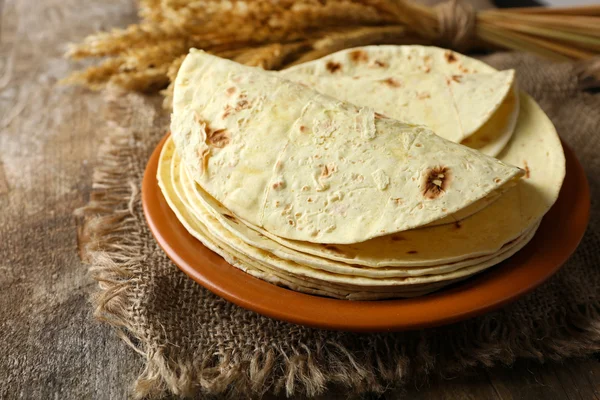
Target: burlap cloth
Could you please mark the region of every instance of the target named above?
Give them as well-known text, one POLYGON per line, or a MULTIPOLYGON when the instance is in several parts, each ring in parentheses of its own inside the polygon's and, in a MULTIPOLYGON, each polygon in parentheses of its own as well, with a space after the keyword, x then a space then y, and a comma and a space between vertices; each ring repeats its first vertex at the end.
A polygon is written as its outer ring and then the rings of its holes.
POLYGON ((573 64, 553 64, 527 55, 495 54, 485 60, 498 68, 517 68, 520 86, 535 98, 553 121, 563 139, 573 148, 586 169, 592 192, 592 216, 587 234, 578 250, 559 273, 536 291, 499 311, 484 316, 441 328, 401 333, 359 334, 311 329, 269 319, 231 304, 199 286, 173 265, 154 241, 145 223, 140 202, 140 183, 148 157, 168 127, 168 115, 160 109, 158 100, 132 94, 111 94, 106 107, 107 117, 112 123, 99 154, 91 202, 81 213, 87 217, 79 239, 87 243, 85 256, 90 260, 92 273, 101 287, 94 300, 98 317, 114 326, 122 337, 147 360, 147 364, 135 387, 136 395, 215 393, 258 395, 268 392, 318 394, 333 384, 346 387, 350 392, 381 391, 390 386, 421 380, 432 374, 453 376, 475 367, 487 367, 499 363, 512 363, 517 357, 544 360, 586 355, 600 350, 600 213, 597 200, 600 194, 600 94, 581 88, 587 84, 581 69, 573 64))

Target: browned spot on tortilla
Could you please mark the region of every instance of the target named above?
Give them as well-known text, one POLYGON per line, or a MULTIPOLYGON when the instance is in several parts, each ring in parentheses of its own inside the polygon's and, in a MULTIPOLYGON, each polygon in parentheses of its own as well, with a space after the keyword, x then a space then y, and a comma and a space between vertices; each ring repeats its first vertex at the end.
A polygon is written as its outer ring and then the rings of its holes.
POLYGON ((460 221, 456 221, 454 224, 454 225, 456 229, 460 229, 462 226, 461 222, 460 221))
POLYGON ((415 147, 420 147, 418 148, 422 147, 422 144, 418 143, 417 143, 416 142, 415 147))
POLYGON ((391 200, 396 204, 398 205, 403 204, 403 199, 401 198, 392 198, 391 200))
POLYGON ((391 238, 392 241, 401 241, 406 240, 403 236, 399 235, 392 235, 391 238))
POLYGON ((411 250, 406 253, 408 254, 415 254, 419 253, 415 250, 411 250))
POLYGON ((451 172, 448 167, 438 166, 426 170, 422 182, 422 195, 427 199, 435 199, 443 195, 449 186, 452 179, 451 172))
POLYGON ((375 119, 387 119, 390 118, 386 116, 377 112, 374 113, 375 119))
POLYGON ((458 69, 463 73, 469 73, 470 70, 462 65, 458 65, 458 69))
POLYGON ((322 166, 322 170, 320 176, 320 178, 327 178, 332 175, 331 174, 337 170, 336 164, 330 163, 329 164, 322 166))
POLYGON ((219 148, 223 148, 228 145, 230 141, 230 137, 229 132, 225 129, 211 130, 207 125, 206 129, 206 133, 207 137, 206 142, 209 146, 211 146, 219 148))
POLYGON ((432 59, 431 56, 427 55, 423 57, 423 59, 427 64, 431 62, 432 59))
POLYGON ((441 208, 442 212, 447 212, 447 208, 442 208, 442 210, 441 208))
MULTIPOLYGON (((285 187, 285 182, 281 181, 277 181, 272 185, 273 189, 277 190, 282 189, 285 187)), ((286 207, 285 211, 289 210, 286 207)))
POLYGON ((230 88, 226 89, 226 94, 229 96, 233 95, 235 93, 236 89, 235 87, 228 87, 230 88))
POLYGON ((408 60, 412 60, 412 56, 410 55, 408 55, 407 58, 408 60))
POLYGON ((374 60, 373 64, 378 67, 386 67, 386 63, 379 60, 374 60))
POLYGON ((340 63, 329 61, 326 65, 327 70, 331 73, 334 73, 338 71, 341 71, 342 67, 340 63))
POLYGON ((349 53, 349 55, 351 60, 356 63, 364 62, 368 62, 368 57, 367 53, 361 50, 355 50, 349 53))
POLYGON ((528 166, 527 161, 524 160, 525 177, 526 178, 530 178, 530 168, 528 166))
POLYGON ((207 171, 208 167, 208 162, 210 158, 211 152, 212 151, 208 148, 203 148, 198 150, 198 156, 200 157, 201 161, 201 169, 203 172, 207 171))
POLYGON ((307 202, 312 203, 313 201, 313 199, 309 197, 307 200, 307 202))
POLYGON ((448 63, 452 63, 457 61, 457 59, 453 52, 451 51, 446 51, 444 54, 444 56, 446 60, 448 63))
POLYGON ((420 68, 423 72, 428 73, 432 70, 431 69, 430 66, 426 65, 425 66, 421 66, 420 68))
POLYGON ((501 179, 499 178, 497 178, 495 179, 494 180, 495 183, 500 183, 501 181, 501 179))
POLYGON ((304 132, 306 131, 306 127, 303 125, 302 124, 299 128, 300 132, 304 132))
POLYGON ((231 112, 233 109, 230 105, 226 105, 224 109, 224 114, 223 112, 222 119, 228 118, 227 117, 231 114, 231 112))
POLYGON ((429 92, 421 92, 417 93, 417 98, 422 100, 426 99, 431 98, 431 96, 429 92))
POLYGON ((456 82, 459 83, 461 82, 462 78, 460 75, 452 75, 451 78, 451 80, 456 82))
POLYGON ((343 252, 335 246, 327 244, 328 245, 323 245, 324 249, 328 250, 334 253, 341 254, 343 254, 343 252))
POLYGON ((223 214, 225 218, 226 218, 232 221, 233 223, 238 224, 239 224, 239 223, 234 216, 227 214, 223 214))
POLYGON ((246 100, 241 100, 239 101, 238 101, 235 111, 240 111, 244 109, 248 109, 250 105, 248 101, 246 100))
POLYGON ((391 87, 398 88, 402 86, 401 82, 391 77, 386 79, 383 82, 387 85, 391 87))

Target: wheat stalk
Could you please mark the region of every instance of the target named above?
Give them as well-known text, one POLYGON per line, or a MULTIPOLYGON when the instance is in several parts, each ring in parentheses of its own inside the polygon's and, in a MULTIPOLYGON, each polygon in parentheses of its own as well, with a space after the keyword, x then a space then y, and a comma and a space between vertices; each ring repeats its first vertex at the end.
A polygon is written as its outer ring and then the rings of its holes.
POLYGON ((156 91, 163 89, 166 104, 170 104, 173 81, 185 54, 194 47, 249 65, 275 69, 315 59, 345 48, 374 44, 436 44, 462 46, 475 43, 478 47, 526 51, 557 60, 591 59, 600 53, 600 6, 592 6, 550 9, 537 7, 481 11, 475 14, 465 3, 454 0, 435 8, 403 0, 138 0, 139 24, 89 36, 80 43, 69 46, 67 56, 74 59, 104 57, 100 64, 74 73, 63 82, 81 84, 97 90, 108 84, 115 84, 131 90, 156 91))

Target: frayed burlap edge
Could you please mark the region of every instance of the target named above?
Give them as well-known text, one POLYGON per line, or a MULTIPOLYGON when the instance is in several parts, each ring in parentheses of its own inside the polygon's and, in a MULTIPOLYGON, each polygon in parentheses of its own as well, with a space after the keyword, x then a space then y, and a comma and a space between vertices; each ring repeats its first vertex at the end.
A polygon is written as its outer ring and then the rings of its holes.
MULTIPOLYGON (((141 304, 133 289, 142 283, 135 272, 145 267, 145 256, 132 236, 146 228, 140 214, 140 175, 132 176, 129 160, 135 158, 131 131, 116 120, 99 152, 94 178, 92 198, 88 205, 76 211, 76 215, 85 221, 80 226, 79 238, 82 257, 90 264, 90 272, 101 288, 92 298, 96 318, 113 326, 119 336, 147 362, 135 385, 134 394, 138 398, 159 396, 168 393, 187 396, 200 392, 213 394, 222 393, 232 396, 251 393, 259 396, 267 391, 284 392, 288 395, 303 393, 310 396, 322 393, 332 384, 343 386, 354 392, 381 392, 390 386, 410 382, 421 382, 429 376, 436 375, 449 378, 476 367, 490 367, 498 363, 509 364, 521 357, 542 361, 589 355, 600 350, 600 307, 598 303, 574 304, 558 310, 541 321, 528 321, 529 329, 524 329, 523 320, 510 319, 513 306, 479 318, 437 329, 409 333, 360 335, 363 339, 353 342, 347 339, 352 335, 323 331, 325 345, 315 348, 308 344, 296 348, 290 353, 276 347, 262 353, 241 354, 232 352, 217 356, 207 348, 200 359, 174 359, 163 347, 156 347, 140 326, 135 308, 141 304)), ((110 100, 121 107, 121 119, 131 121, 135 108, 131 103, 132 97, 144 103, 142 96, 127 95, 128 100, 120 99, 118 95, 110 100)))

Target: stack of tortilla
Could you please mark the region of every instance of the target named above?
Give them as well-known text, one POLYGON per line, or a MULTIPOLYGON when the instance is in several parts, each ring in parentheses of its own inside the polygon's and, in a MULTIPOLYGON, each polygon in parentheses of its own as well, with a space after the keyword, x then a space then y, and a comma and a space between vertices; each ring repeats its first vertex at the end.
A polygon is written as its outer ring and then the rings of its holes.
POLYGON ((347 50, 277 73, 251 68, 195 50, 187 56, 176 79, 170 138, 162 149, 157 179, 168 204, 189 232, 232 265, 258 278, 301 292, 344 299, 369 300, 423 295, 496 265, 520 250, 533 237, 542 217, 555 202, 565 174, 565 162, 560 141, 551 122, 532 99, 516 89, 514 71, 497 71, 478 61, 444 49, 419 46, 373 46, 347 50))

